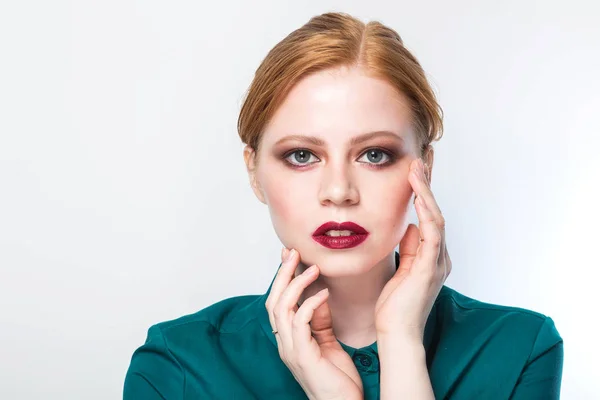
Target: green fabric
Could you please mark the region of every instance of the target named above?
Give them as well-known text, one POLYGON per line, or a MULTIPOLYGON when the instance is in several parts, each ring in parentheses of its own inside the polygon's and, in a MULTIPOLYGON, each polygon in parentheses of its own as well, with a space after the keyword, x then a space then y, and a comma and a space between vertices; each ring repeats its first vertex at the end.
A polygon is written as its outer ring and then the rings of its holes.
MULTIPOLYGON (((304 392, 280 358, 265 306, 270 287, 266 294, 239 296, 225 299, 190 315, 154 325, 149 329, 146 342, 133 353, 124 386, 124 400, 187 399, 306 399, 304 392)), ((526 309, 484 303, 467 297, 444 285, 427 320, 424 338, 429 373, 436 399, 559 399, 563 361, 563 342, 551 318, 526 309)), ((354 360, 364 384, 365 399, 379 399, 379 363, 376 343, 356 349, 339 342, 354 360)), ((396 251, 396 266, 399 262, 399 255, 396 251)))

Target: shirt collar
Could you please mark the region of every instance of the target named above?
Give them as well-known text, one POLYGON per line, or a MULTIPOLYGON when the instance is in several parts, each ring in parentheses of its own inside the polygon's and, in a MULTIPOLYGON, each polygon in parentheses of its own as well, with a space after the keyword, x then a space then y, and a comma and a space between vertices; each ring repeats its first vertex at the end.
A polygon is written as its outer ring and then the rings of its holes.
MULTIPOLYGON (((265 305, 275 279, 276 274, 272 280, 266 293, 259 297, 256 302, 257 309, 256 311, 259 322, 264 332, 273 345, 277 346, 277 342, 275 336, 272 332, 272 328, 270 324, 268 313, 265 305)), ((437 313, 437 300, 439 299, 439 295, 434 304, 427 320, 424 333, 423 343, 427 353, 431 347, 436 325, 437 313)), ((343 343, 338 340, 338 341, 347 352, 352 356, 356 349, 343 343)), ((395 251, 395 256, 396 270, 399 265, 399 253, 395 251)), ((377 343, 375 342, 369 346, 373 351, 377 352, 377 343)), ((281 263, 280 263, 277 270, 281 267, 281 263)))

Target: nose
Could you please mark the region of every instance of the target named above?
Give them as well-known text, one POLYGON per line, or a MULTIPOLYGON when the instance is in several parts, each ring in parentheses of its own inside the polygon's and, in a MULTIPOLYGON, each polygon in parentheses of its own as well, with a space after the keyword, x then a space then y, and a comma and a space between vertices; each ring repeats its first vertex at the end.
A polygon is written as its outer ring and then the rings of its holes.
POLYGON ((331 161, 323 168, 322 181, 319 193, 319 202, 324 205, 349 206, 358 203, 359 199, 359 194, 353 176, 352 168, 343 161, 335 163, 331 161))

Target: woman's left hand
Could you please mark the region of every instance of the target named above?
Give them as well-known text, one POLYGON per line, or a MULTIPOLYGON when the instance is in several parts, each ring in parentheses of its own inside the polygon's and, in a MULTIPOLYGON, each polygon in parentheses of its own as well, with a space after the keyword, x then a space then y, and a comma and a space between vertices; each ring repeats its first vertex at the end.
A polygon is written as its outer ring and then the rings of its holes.
POLYGON ((419 221, 419 227, 411 223, 400 243, 400 262, 397 271, 384 287, 375 306, 375 323, 378 337, 390 336, 422 341, 426 322, 435 300, 452 268, 445 241, 445 221, 430 188, 429 181, 425 175, 422 160, 419 158, 412 161, 409 180, 416 195, 415 204, 419 221))

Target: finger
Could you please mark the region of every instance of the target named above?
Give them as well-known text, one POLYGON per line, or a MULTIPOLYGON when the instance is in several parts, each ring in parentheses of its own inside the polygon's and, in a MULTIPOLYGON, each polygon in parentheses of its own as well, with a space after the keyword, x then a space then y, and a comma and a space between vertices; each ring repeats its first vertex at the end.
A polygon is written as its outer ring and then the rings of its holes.
POLYGON ((418 227, 414 224, 409 224, 405 233, 399 245, 400 260, 398 270, 408 270, 412 264, 417 254, 420 243, 420 236, 421 234, 418 227))
POLYGON ((442 236, 433 214, 426 206, 422 199, 418 198, 415 203, 419 220, 419 229, 423 238, 415 260, 416 265, 424 268, 423 272, 429 269, 427 265, 437 269, 442 241, 442 236))
POLYGON ((286 351, 293 351, 294 345, 292 338, 292 323, 295 313, 294 307, 296 307, 301 294, 307 286, 311 284, 318 276, 318 267, 315 264, 293 279, 283 292, 274 308, 273 313, 275 321, 275 325, 283 342, 284 347, 286 351))
MULTIPOLYGON (((419 159, 415 159, 411 165, 411 179, 409 180, 413 186, 416 196, 415 200, 420 197, 425 203, 426 208, 431 212, 441 234, 441 242, 440 247, 445 249, 445 220, 432 192, 428 181, 420 167, 419 163, 419 159)), ((415 208, 416 206, 416 200, 415 202, 415 208)))
POLYGON ((323 345, 330 342, 337 343, 337 340, 334 334, 332 316, 328 301, 329 297, 329 291, 326 300, 321 305, 317 307, 312 317, 310 324, 312 333, 319 345, 323 345))
MULTIPOLYGON (((271 290, 265 304, 268 314, 271 327, 276 332, 278 328, 275 319, 274 312, 274 308, 277 303, 282 292, 292 279, 297 265, 296 257, 298 253, 295 249, 289 250, 285 248, 282 251, 282 258, 288 254, 292 255, 289 260, 283 260, 272 285, 271 290)), ((283 355, 283 342, 278 332, 275 337, 280 354, 283 355)))
POLYGON ((330 311, 328 316, 321 312, 319 317, 314 314, 317 309, 323 309, 322 305, 326 307, 329 294, 327 287, 305 300, 300 307, 294 317, 292 324, 292 339, 294 343, 294 349, 299 354, 310 354, 310 352, 317 350, 320 344, 335 338, 333 334, 331 316, 330 311), (315 341, 311 340, 314 333, 315 341))
POLYGON ((269 313, 269 317, 273 330, 277 329, 276 325, 274 324, 273 309, 277 303, 281 294, 289 284, 293 278, 295 270, 297 266, 297 251, 293 249, 288 252, 292 255, 289 260, 283 260, 271 287, 271 290, 266 301, 266 306, 269 313))
POLYGON ((411 171, 409 180, 417 197, 420 197, 425 200, 426 205, 432 212, 441 227, 443 220, 442 213, 436 201, 428 181, 420 167, 417 158, 411 165, 411 171))

